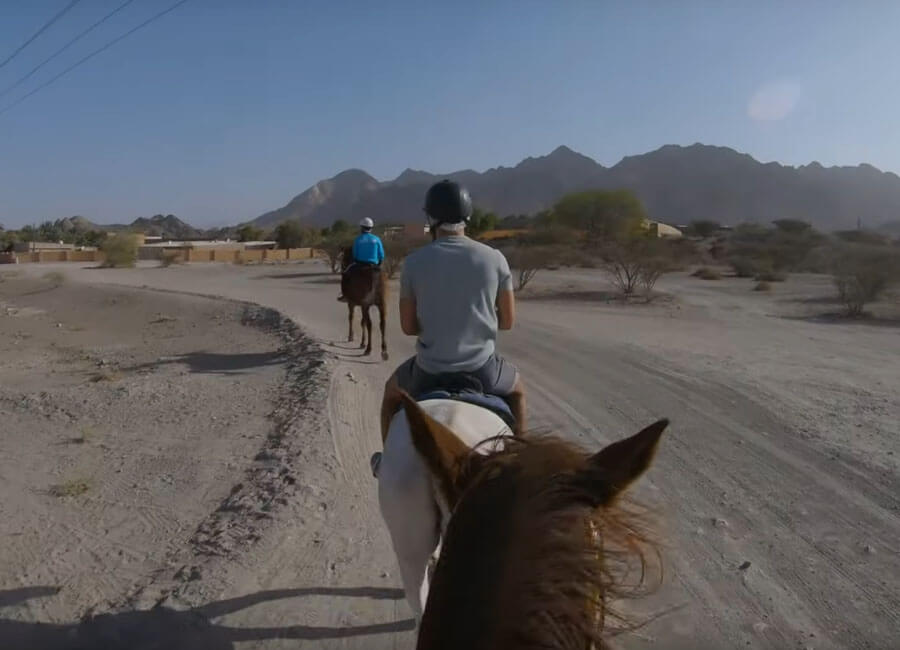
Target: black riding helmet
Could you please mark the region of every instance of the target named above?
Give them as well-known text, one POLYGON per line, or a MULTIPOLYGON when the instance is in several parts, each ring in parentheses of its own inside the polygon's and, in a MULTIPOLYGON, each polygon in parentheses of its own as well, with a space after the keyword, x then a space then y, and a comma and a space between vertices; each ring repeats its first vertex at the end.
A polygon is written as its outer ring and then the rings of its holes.
POLYGON ((467 222, 473 213, 472 201, 467 190, 455 182, 448 180, 443 180, 431 186, 426 194, 424 212, 438 224, 467 222))

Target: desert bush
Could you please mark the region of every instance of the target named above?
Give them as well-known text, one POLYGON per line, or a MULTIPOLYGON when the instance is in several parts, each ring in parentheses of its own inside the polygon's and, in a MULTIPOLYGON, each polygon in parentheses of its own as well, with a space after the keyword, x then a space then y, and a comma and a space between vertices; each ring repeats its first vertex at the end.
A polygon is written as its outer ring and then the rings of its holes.
POLYGON ((771 262, 764 258, 756 258, 745 256, 738 256, 729 258, 728 262, 737 277, 744 278, 750 278, 762 273, 767 272, 771 270, 771 262))
POLYGON ((519 244, 503 251, 506 257, 515 278, 515 291, 522 291, 540 271, 558 264, 560 260, 566 257, 566 249, 551 245, 531 245, 519 244))
POLYGON ((691 222, 685 232, 686 235, 704 238, 710 237, 720 230, 721 226, 718 222, 710 220, 696 220, 691 222))
POLYGON ((415 249, 420 243, 405 237, 400 237, 395 239, 388 239, 384 241, 385 255, 385 259, 383 264, 384 272, 389 279, 393 279, 401 268, 407 255, 415 249))
POLYGON ((722 276, 717 270, 707 267, 701 267, 691 274, 694 277, 705 280, 720 280, 722 276))
POLYGON ((756 224, 744 224, 737 227, 729 237, 726 243, 725 259, 732 265, 738 277, 752 277, 767 271, 799 270, 813 249, 821 245, 826 239, 804 222, 791 219, 783 219, 776 222, 776 228, 770 228, 756 224))
POLYGON ((767 281, 759 281, 754 287, 753 291, 762 292, 767 292, 772 290, 772 284, 767 281))
POLYGON ((860 316, 866 305, 878 299, 888 286, 900 280, 900 255, 895 251, 886 247, 856 244, 848 245, 837 251, 833 269, 833 278, 841 301, 845 307, 848 316, 860 316))
POLYGON ((332 274, 340 272, 345 249, 352 246, 353 238, 351 234, 345 233, 339 233, 335 234, 330 234, 323 238, 318 247, 326 254, 332 274))
POLYGON ((104 255, 104 261, 102 266, 109 268, 129 267, 133 267, 136 263, 138 252, 138 240, 134 235, 126 233, 121 233, 110 236, 102 242, 100 249, 104 255))
POLYGON ((671 269, 672 261, 664 241, 644 236, 636 236, 605 244, 600 249, 603 268, 607 271, 614 285, 626 299, 634 294, 639 286, 648 298, 658 278, 665 272, 671 269))

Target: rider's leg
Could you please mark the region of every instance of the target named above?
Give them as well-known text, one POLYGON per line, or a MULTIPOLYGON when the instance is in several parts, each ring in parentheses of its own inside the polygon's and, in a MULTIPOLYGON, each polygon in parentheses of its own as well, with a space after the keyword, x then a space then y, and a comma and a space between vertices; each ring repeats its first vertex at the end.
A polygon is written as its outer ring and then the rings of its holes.
POLYGON ((519 373, 516 367, 499 355, 495 354, 489 360, 477 373, 486 393, 502 397, 508 404, 516 421, 516 425, 513 433, 518 436, 525 430, 526 412, 526 401, 524 387, 519 373))
POLYGON ((526 428, 526 399, 524 387, 521 378, 517 378, 514 386, 511 392, 505 397, 511 409, 516 422, 516 426, 514 432, 515 436, 520 436, 526 428))
POLYGON ((392 419, 402 404, 401 391, 394 373, 385 385, 381 409, 381 436, 383 445, 385 444, 388 432, 392 419))
POLYGON ((402 405, 401 391, 405 391, 416 397, 417 391, 415 385, 415 357, 407 360, 399 366, 385 384, 381 409, 381 431, 382 443, 385 443, 390 425, 393 418, 402 405))

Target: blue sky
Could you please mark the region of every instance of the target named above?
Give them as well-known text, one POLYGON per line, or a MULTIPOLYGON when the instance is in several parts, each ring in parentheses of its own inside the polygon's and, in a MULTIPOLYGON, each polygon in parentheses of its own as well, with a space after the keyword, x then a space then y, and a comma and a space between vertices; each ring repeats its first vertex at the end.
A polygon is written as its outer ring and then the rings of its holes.
MULTIPOLYGON (((889 0, 854 3, 825 0, 781 2, 603 2, 599 1, 365 2, 301 0, 192 0, 0 116, 0 222, 10 227, 79 213, 99 222, 121 222, 156 213, 174 213, 199 226, 235 223, 279 206, 316 181, 350 167, 362 168, 380 179, 393 178, 407 167, 438 171, 510 165, 565 144, 606 164, 671 143, 727 145, 766 161, 852 165, 864 162, 900 173, 900 3, 889 0)), ((118 5, 123 0, 83 0, 0 71, 0 93, 81 30, 118 5)), ((99 46, 171 4, 175 0, 137 0, 0 101, 0 109, 99 46)), ((1 61, 69 0, 3 0, 0 6, 1 61)))

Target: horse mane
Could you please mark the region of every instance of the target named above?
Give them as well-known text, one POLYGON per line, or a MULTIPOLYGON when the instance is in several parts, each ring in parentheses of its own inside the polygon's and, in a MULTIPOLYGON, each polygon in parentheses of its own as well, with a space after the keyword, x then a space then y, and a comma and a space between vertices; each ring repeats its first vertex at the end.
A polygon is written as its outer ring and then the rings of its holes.
POLYGON ((474 452, 460 461, 458 485, 464 490, 459 505, 469 498, 477 508, 478 485, 490 480, 516 483, 516 507, 511 519, 513 544, 503 551, 505 566, 496 601, 503 608, 495 638, 508 640, 502 647, 584 649, 586 639, 599 648, 607 647, 603 638, 640 627, 611 603, 640 598, 658 586, 659 580, 650 580, 650 567, 661 567, 659 548, 651 540, 648 511, 633 501, 621 497, 598 507, 596 493, 576 477, 577 470, 585 468, 590 455, 577 445, 544 432, 519 438, 485 441, 493 450, 486 455, 474 452))

